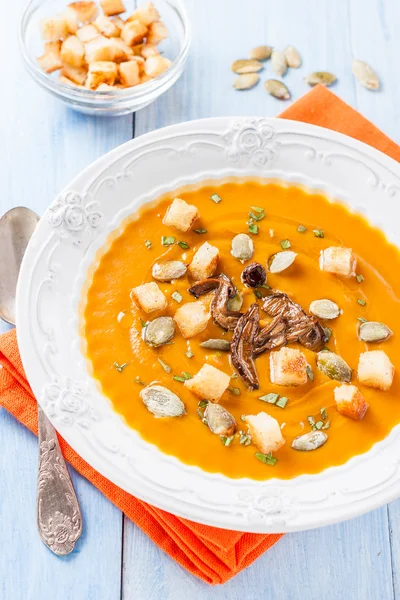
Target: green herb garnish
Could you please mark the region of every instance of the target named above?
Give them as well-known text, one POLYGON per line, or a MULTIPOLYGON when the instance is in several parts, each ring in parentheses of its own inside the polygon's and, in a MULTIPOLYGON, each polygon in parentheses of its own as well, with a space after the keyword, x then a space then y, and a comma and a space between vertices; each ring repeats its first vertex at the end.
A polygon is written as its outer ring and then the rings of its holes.
POLYGON ((162 236, 161 241, 162 245, 166 246, 173 245, 175 242, 175 237, 169 236, 162 236))
POLYGON ((323 328, 325 335, 325 341, 329 342, 328 341, 330 340, 332 333, 332 329, 328 327, 323 327, 323 328))
POLYGON ((280 241, 281 248, 284 250, 289 248, 291 247, 291 243, 290 243, 289 239, 285 239, 280 241))
POLYGON ((190 350, 189 350, 185 352, 185 355, 190 359, 194 357, 194 353, 190 350))
POLYGON ((328 416, 327 412, 325 407, 324 407, 320 409, 320 413, 323 420, 326 420, 328 416))
POLYGON ((248 231, 253 234, 258 234, 259 229, 258 226, 252 223, 249 223, 248 227, 248 231))
POLYGON ((230 393, 234 395, 241 395, 241 390, 239 388, 235 387, 229 387, 227 388, 230 393))
POLYGON ((146 248, 151 249, 152 247, 152 242, 150 240, 146 240, 145 243, 146 248))
POLYGON ((200 408, 204 408, 208 405, 208 401, 206 400, 202 400, 198 402, 198 407, 200 408))
POLYGON ((249 211, 248 216, 249 214, 250 219, 254 221, 258 221, 262 220, 265 216, 265 213, 263 209, 258 207, 250 207, 254 210, 249 211))
POLYGON ((159 363, 162 367, 166 373, 170 373, 172 369, 171 368, 168 364, 165 363, 162 359, 158 358, 157 359, 159 363))
POLYGON ((323 425, 322 429, 324 429, 322 430, 329 429, 330 425, 331 425, 331 421, 329 420, 323 425))
POLYGON ((307 229, 304 225, 299 225, 297 229, 298 232, 300 233, 304 233, 308 230, 307 229))
POLYGON ((362 323, 364 323, 369 322, 367 320, 361 317, 357 317, 357 321, 358 320, 362 323))
POLYGON ((256 298, 261 299, 262 299, 262 295, 260 291, 256 289, 254 290, 253 291, 253 292, 256 297, 256 298))
POLYGON ((173 378, 173 380, 183 383, 186 381, 186 378, 182 377, 183 376, 178 376, 174 375, 173 378))
POLYGON ((171 298, 175 300, 175 301, 179 303, 181 302, 183 298, 181 294, 177 291, 175 291, 171 294, 171 298))
POLYGON ((121 364, 121 365, 116 362, 114 362, 113 365, 118 372, 122 372, 130 363, 128 362, 121 364))
POLYGON ((277 401, 279 397, 279 394, 275 393, 269 393, 258 398, 261 400, 271 404, 275 404, 277 401))
POLYGON ((282 396, 276 401, 275 405, 283 409, 287 405, 288 399, 287 397, 282 396))
POLYGON ((261 453, 257 452, 259 453, 255 453, 255 457, 262 462, 271 466, 273 466, 277 463, 278 459, 272 456, 272 453, 266 454, 261 453))
POLYGON ((134 381, 133 379, 133 382, 140 385, 144 385, 142 386, 147 385, 142 381, 141 381, 139 377, 136 377, 134 381))
POLYGON ((184 380, 188 380, 192 378, 191 374, 188 372, 182 372, 183 376, 186 379, 184 380))
POLYGON ((251 209, 256 212, 260 214, 263 214, 265 217, 264 209, 260 207, 252 206, 251 205, 251 209))
POLYGON ((308 364, 306 368, 306 373, 308 378, 310 381, 314 381, 314 374, 310 366, 308 364))
POLYGON ((312 428, 313 429, 315 429, 315 421, 313 417, 312 416, 308 416, 307 419, 308 422, 312 428))
POLYGON ((326 346, 325 346, 319 351, 324 352, 331 352, 331 350, 326 346))
POLYGON ((231 379, 234 379, 238 377, 237 373, 234 373, 231 375, 231 379))
POLYGON ((324 424, 325 423, 321 420, 320 420, 315 423, 315 428, 318 430, 322 429, 322 428, 324 424))
POLYGON ((314 229, 313 232, 315 237, 322 238, 324 238, 324 234, 323 230, 319 229, 314 229))
POLYGON ((180 241, 176 244, 179 246, 183 249, 188 249, 191 247, 184 241, 180 241))
POLYGON ((246 422, 246 415, 241 415, 240 419, 244 422, 246 422))
POLYGON ((141 325, 143 328, 147 327, 147 322, 146 322, 142 319, 140 318, 141 325))
POLYGON ((362 299, 357 299, 358 304, 362 305, 360 306, 364 306, 366 305, 366 301, 362 299))
POLYGON ((356 278, 359 283, 363 282, 364 280, 364 279, 363 275, 359 274, 360 275, 356 275, 356 278))
POLYGON ((210 196, 210 197, 213 201, 213 202, 217 204, 221 202, 222 200, 222 198, 217 194, 215 193, 210 196))
POLYGON ((225 436, 221 436, 221 440, 224 446, 230 446, 232 443, 234 439, 234 436, 227 437, 225 436))
POLYGON ((199 229, 194 229, 193 231, 198 234, 203 234, 207 233, 207 229, 203 228, 197 228, 199 229))
POLYGON ((240 434, 239 443, 242 445, 247 446, 251 443, 251 439, 250 435, 240 431, 239 434, 240 434))

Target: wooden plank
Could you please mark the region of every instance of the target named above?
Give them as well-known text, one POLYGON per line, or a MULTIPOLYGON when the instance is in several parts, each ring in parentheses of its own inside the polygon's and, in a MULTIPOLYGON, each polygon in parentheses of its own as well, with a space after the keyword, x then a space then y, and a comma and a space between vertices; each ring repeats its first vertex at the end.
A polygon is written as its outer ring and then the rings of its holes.
MULTIPOLYGON (((34 437, 2 410, 0 414, 1 447, 0 468, 0 528, 2 548, 0 555, 0 598, 16 600, 22 599, 61 600, 71 598, 90 600, 116 600, 120 593, 121 540, 122 522, 121 513, 90 484, 76 473, 72 475, 83 513, 84 532, 75 552, 67 558, 56 558, 41 542, 36 531, 35 510, 37 459, 37 443, 34 437)), ((0 147, 0 163, 3 167, 0 182, 0 215, 13 206, 26 205, 41 214, 56 195, 80 170, 112 148, 132 137, 133 116, 113 119, 92 118, 79 115, 40 89, 23 68, 16 34, 22 9, 21 3, 13 3, 7 7, 7 25, 0 39, 0 54, 8 57, 3 66, 3 79, 10 93, 3 94, 0 121, 2 140, 0 147)))

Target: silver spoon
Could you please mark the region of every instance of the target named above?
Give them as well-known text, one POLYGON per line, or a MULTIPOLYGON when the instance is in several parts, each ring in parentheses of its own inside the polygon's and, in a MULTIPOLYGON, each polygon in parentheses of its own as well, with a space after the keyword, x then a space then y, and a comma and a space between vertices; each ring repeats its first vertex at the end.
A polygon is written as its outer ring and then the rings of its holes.
MULTIPOLYGON (((39 534, 43 542, 57 555, 66 555, 72 551, 82 531, 82 518, 77 498, 59 444, 56 432, 38 404, 38 429, 39 459, 37 489, 37 523, 39 534)), ((17 281, 24 252, 39 220, 38 216, 28 208, 18 207, 10 210, 0 219, 0 318, 10 324, 15 325, 15 302, 17 281)))

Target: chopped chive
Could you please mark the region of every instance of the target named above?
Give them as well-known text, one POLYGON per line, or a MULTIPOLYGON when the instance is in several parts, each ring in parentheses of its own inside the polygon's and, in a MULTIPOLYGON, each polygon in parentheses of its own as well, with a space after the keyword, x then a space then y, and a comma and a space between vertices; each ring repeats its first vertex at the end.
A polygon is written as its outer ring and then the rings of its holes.
POLYGON ((310 366, 308 364, 306 368, 306 373, 308 378, 310 381, 314 381, 314 374, 310 366))
POLYGON ((240 418, 242 421, 246 422, 246 415, 242 414, 240 418))
POLYGON ((161 241, 162 245, 167 246, 171 245, 175 243, 175 237, 167 236, 162 236, 161 241))
POLYGON ((185 352, 185 355, 190 359, 194 357, 194 353, 190 350, 189 350, 185 352))
POLYGON ((364 280, 364 279, 363 275, 359 274, 360 275, 356 275, 356 278, 359 283, 363 282, 364 280))
POLYGON ((358 320, 362 323, 364 323, 369 322, 367 320, 361 317, 357 317, 357 321, 358 320))
POLYGON ((188 380, 192 378, 191 374, 188 372, 182 372, 183 376, 184 376, 185 380, 188 380))
POLYGON ((320 413, 323 420, 326 420, 328 416, 327 412, 325 407, 324 407, 320 409, 320 413))
POLYGON ((271 404, 275 404, 277 401, 279 397, 279 394, 275 393, 269 393, 260 397, 258 399, 271 404))
POLYGON ((238 432, 240 433, 240 437, 239 442, 241 445, 247 446, 251 443, 251 439, 250 435, 243 432, 238 432))
POLYGON ((231 379, 234 379, 238 377, 237 373, 234 373, 231 375, 231 379))
POLYGON ((202 234, 207 233, 207 229, 203 228, 197 228, 199 229, 194 229, 193 231, 198 234, 202 234))
POLYGON ((151 249, 152 247, 152 242, 150 240, 146 240, 145 243, 146 248, 151 249))
POLYGON ((171 294, 171 298, 175 300, 175 301, 179 303, 181 302, 183 298, 181 294, 177 291, 175 291, 171 294))
POLYGON ((257 287, 261 287, 261 288, 269 290, 272 289, 271 286, 270 286, 266 284, 263 284, 257 287))
POLYGON ((146 384, 142 381, 141 381, 139 377, 136 377, 135 380, 132 381, 137 384, 145 386, 144 385, 146 384))
POLYGON ((317 430, 323 429, 322 428, 324 424, 325 423, 321 420, 320 420, 315 423, 315 426, 317 430))
POLYGON ((186 380, 187 379, 181 376, 178 376, 174 375, 173 378, 173 380, 178 381, 182 383, 184 383, 186 380))
POLYGON ((264 209, 260 207, 252 206, 251 205, 251 209, 256 212, 259 213, 264 213, 264 209))
POLYGON ((276 401, 275 405, 281 408, 282 410, 287 405, 288 399, 287 397, 282 396, 276 401))
POLYGON ((221 440, 224 446, 230 446, 232 443, 234 439, 234 436, 226 437, 228 436, 221 436, 221 440))
POLYGON ((252 223, 249 223, 248 227, 248 231, 253 234, 258 234, 259 229, 258 226, 252 223))
POLYGON ((256 289, 254 290, 253 291, 253 292, 256 297, 256 298, 261 299, 262 299, 262 295, 260 291, 256 289))
POLYGON ((326 346, 325 346, 319 351, 324 352, 331 352, 331 350, 326 346))
POLYGON ((323 425, 322 429, 329 429, 330 425, 331 425, 331 421, 329 420, 323 425))
POLYGON ((143 328, 147 327, 147 322, 146 322, 142 319, 140 317, 140 321, 143 328))
POLYGON ((202 400, 198 402, 198 407, 200 408, 204 408, 208 405, 208 401, 206 400, 202 400))
POLYGON ((298 232, 300 233, 304 233, 308 230, 307 229, 304 225, 299 225, 297 229, 298 232))
POLYGON ((312 416, 308 416, 307 419, 308 422, 313 429, 315 426, 315 421, 313 417, 312 416))
POLYGON ((285 239, 280 241, 281 248, 284 250, 289 248, 291 247, 291 243, 290 243, 289 239, 285 239))
POLYGON ((328 327, 323 327, 323 328, 325 335, 325 340, 327 343, 330 339, 332 334, 332 329, 328 327))
POLYGON ((166 373, 170 373, 172 369, 171 368, 168 364, 165 363, 162 359, 158 358, 157 359, 159 363, 162 367, 166 373))
POLYGON ((122 372, 130 363, 128 362, 121 364, 121 365, 116 362, 114 362, 113 365, 118 372, 122 372))
POLYGON ((315 237, 322 238, 324 238, 324 234, 323 230, 319 229, 314 229, 313 232, 315 237))
POLYGON ((191 247, 184 241, 180 241, 176 244, 179 246, 183 249, 188 249, 191 247))
POLYGON ((358 304, 362 305, 360 306, 364 306, 366 305, 366 301, 362 299, 357 299, 358 304))
POLYGON ((209 197, 213 200, 213 202, 217 204, 221 202, 222 200, 222 199, 216 192, 209 197))
POLYGON ((241 390, 239 388, 235 387, 229 387, 227 388, 230 393, 234 395, 241 395, 241 390))
POLYGON ((249 213, 248 214, 251 220, 258 221, 262 220, 265 216, 265 214, 263 210, 262 209, 256 212, 259 214, 255 214, 253 211, 249 211, 249 213))
POLYGON ((255 457, 262 462, 271 466, 274 466, 278 460, 278 459, 272 456, 272 453, 266 454, 261 453, 257 452, 256 454, 255 452, 255 457))

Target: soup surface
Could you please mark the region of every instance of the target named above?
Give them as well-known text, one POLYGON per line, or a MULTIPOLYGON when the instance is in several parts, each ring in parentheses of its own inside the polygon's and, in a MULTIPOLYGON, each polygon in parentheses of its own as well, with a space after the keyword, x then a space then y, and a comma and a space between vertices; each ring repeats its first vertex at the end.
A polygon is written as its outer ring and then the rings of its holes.
POLYGON ((400 353, 400 255, 396 248, 388 243, 381 232, 339 203, 332 203, 321 194, 308 192, 296 186, 235 180, 176 191, 141 209, 104 250, 89 287, 84 313, 83 335, 92 372, 115 409, 142 437, 185 463, 232 477, 247 477, 255 479, 286 478, 319 472, 369 450, 374 443, 383 439, 400 420, 400 383, 397 374, 388 392, 364 386, 357 381, 357 368, 360 352, 383 349, 395 367, 400 353), (360 422, 338 414, 333 390, 342 384, 327 377, 316 367, 316 353, 296 343, 289 346, 303 351, 314 375, 307 384, 296 387, 283 387, 270 383, 269 350, 255 359, 260 385, 258 390, 250 391, 235 373, 229 353, 200 347, 200 343, 211 338, 231 339, 233 332, 225 332, 210 319, 206 329, 190 339, 184 339, 177 327, 171 343, 158 348, 148 346, 142 339, 143 325, 161 315, 173 316, 179 307, 195 300, 188 290, 192 282, 188 274, 170 283, 157 283, 169 302, 165 310, 147 315, 132 300, 131 289, 152 280, 152 265, 159 260, 179 260, 189 265, 196 250, 206 241, 218 248, 220 252, 216 274, 226 273, 243 296, 242 313, 255 301, 262 307, 262 298, 272 292, 266 288, 251 289, 241 282, 241 273, 249 262, 256 261, 266 266, 270 257, 281 250, 283 239, 298 256, 290 267, 279 273, 267 273, 267 284, 274 290, 282 291, 307 311, 312 301, 329 298, 343 311, 336 319, 320 322, 333 330, 326 346, 344 359, 353 370, 352 383, 358 386, 370 408, 360 422), (206 362, 234 378, 219 402, 236 418, 238 432, 228 447, 225 439, 211 432, 198 415, 199 400, 183 383, 185 377, 196 374, 206 362), (239 431, 248 431, 241 415, 257 414, 262 411, 277 419, 286 442, 274 455, 278 460, 275 464, 266 464, 255 457, 256 446, 241 444, 239 431), (180 417, 155 418, 140 399, 141 389, 153 382, 175 392, 185 404, 186 414, 180 417), (319 251, 332 246, 351 247, 357 260, 356 276, 344 278, 319 270, 319 251), (176 196, 199 208, 200 218, 193 227, 204 233, 182 233, 161 223, 167 209, 176 196), (291 448, 293 438, 311 431, 310 416, 316 424, 322 420, 329 440, 317 450, 302 453, 291 448), (389 339, 378 343, 365 343, 357 337, 361 319, 385 323, 394 333, 389 339), (239 233, 248 233, 254 242, 254 256, 245 265, 231 255, 231 241, 239 233), (251 207, 263 208, 265 216, 257 221, 258 233, 249 233, 248 225, 251 207), (285 408, 259 400, 270 392, 288 398, 285 408), (162 236, 176 239, 168 247, 162 243, 162 236), (216 193, 222 200, 216 203, 210 198, 216 193))

